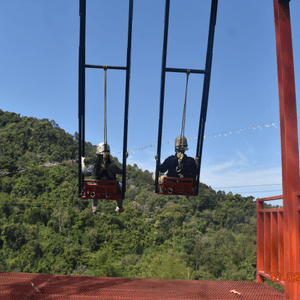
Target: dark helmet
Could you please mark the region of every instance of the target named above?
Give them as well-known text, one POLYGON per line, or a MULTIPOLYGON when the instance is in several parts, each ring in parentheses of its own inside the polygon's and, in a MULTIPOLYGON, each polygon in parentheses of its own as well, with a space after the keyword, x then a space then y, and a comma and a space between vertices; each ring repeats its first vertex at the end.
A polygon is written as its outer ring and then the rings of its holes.
POLYGON ((175 143, 175 149, 179 151, 184 151, 188 150, 188 146, 186 137, 182 136, 178 136, 177 138, 176 136, 175 143))

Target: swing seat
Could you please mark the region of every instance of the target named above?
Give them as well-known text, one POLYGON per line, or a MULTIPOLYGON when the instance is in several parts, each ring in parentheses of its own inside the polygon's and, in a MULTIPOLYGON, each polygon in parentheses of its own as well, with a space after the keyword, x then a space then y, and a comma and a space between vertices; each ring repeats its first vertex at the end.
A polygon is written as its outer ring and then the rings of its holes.
POLYGON ((116 200, 122 200, 122 196, 120 192, 118 195, 118 182, 116 181, 111 181, 107 180, 105 181, 99 180, 85 179, 84 182, 84 188, 82 192, 81 197, 83 199, 95 199, 116 200))
POLYGON ((169 195, 179 195, 190 196, 194 196, 196 195, 195 190, 193 187, 194 179, 190 178, 183 178, 163 177, 163 182, 158 184, 158 194, 169 195))

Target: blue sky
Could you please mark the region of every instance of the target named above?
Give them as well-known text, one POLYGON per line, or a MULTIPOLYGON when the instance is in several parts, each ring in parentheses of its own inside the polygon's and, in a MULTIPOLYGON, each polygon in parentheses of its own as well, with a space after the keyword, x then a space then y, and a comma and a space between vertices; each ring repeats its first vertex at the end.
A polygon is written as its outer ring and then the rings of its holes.
MULTIPOLYGON (((210 92, 202 160, 201 181, 214 188, 247 196, 264 197, 281 194, 281 166, 280 143, 279 113, 273 6, 273 0, 263 1, 259 0, 247 1, 219 1, 210 92)), ((1 46, 0 93, 2 110, 19 113, 24 116, 53 119, 66 131, 73 134, 78 130, 78 57, 79 35, 79 0, 55 0, 49 1, 27 0, 12 0, 0 2, 0 26, 1 46)), ((134 6, 128 144, 129 155, 128 163, 137 165, 145 170, 154 171, 158 124, 161 60, 163 40, 164 0, 134 0, 134 6)), ((86 64, 126 65, 128 10, 128 0, 87 0, 86 64)), ((209 0, 171 0, 167 67, 195 68, 204 69, 210 5, 209 0)), ((125 71, 108 70, 108 140, 112 151, 121 161, 125 81, 125 71)), ((86 140, 97 144, 103 140, 103 70, 87 69, 86 74, 86 140)), ((173 142, 176 136, 180 134, 185 87, 185 74, 166 73, 165 110, 163 130, 163 142, 173 142)), ((188 156, 195 156, 202 91, 203 75, 190 74, 187 107, 186 136, 190 138, 188 156)), ((300 95, 300 21, 298 17, 300 2, 294 0, 290 2, 292 25, 296 85, 296 94, 300 95)), ((165 143, 162 148, 162 160, 174 152, 174 144, 165 143)))

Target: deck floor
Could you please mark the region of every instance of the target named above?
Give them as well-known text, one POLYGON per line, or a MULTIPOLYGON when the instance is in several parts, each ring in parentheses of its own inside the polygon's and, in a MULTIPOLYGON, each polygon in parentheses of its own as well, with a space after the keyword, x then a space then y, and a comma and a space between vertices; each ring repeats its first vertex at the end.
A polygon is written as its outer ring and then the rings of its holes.
POLYGON ((219 300, 233 299, 278 300, 283 300, 285 295, 263 283, 236 281, 207 281, 185 280, 170 280, 148 279, 122 278, 75 276, 19 273, 0 272, 0 300, 25 300, 54 299, 58 300, 105 299, 127 300, 132 299, 153 299, 157 300, 164 299, 210 299, 219 300))

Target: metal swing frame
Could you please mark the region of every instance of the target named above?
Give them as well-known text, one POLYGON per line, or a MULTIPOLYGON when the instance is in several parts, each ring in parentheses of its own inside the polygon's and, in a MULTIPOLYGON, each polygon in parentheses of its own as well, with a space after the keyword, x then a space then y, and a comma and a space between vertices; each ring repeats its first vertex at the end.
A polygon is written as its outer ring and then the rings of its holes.
POLYGON ((127 52, 126 66, 117 66, 95 65, 86 64, 86 52, 85 48, 86 40, 86 0, 80 0, 80 9, 79 13, 80 17, 80 31, 79 54, 79 72, 78 109, 79 113, 78 117, 79 121, 79 159, 78 180, 79 178, 78 187, 79 187, 78 196, 84 199, 90 199, 96 196, 100 198, 111 200, 123 200, 125 196, 126 186, 126 171, 127 149, 128 125, 129 92, 130 82, 131 60, 132 29, 133 11, 133 0, 129 0, 128 27, 127 52), (82 172, 81 157, 85 155, 85 72, 86 68, 106 69, 123 70, 127 71, 126 72, 125 103, 124 116, 123 151, 123 159, 122 188, 121 197, 117 192, 117 181, 102 181, 98 182, 92 179, 93 183, 89 180, 85 180, 82 172), (115 183, 113 185, 114 190, 113 191, 111 183, 115 183), (104 193, 103 191, 103 187, 105 187, 104 193))
MULTIPOLYGON (((174 190, 176 189, 175 185, 179 186, 184 189, 173 194, 179 195, 194 196, 198 194, 199 188, 200 174, 201 164, 203 145, 204 133, 207 111, 211 74, 215 28, 217 15, 218 0, 212 0, 211 5, 210 21, 208 38, 206 59, 205 70, 193 69, 171 68, 166 68, 166 66, 168 35, 169 20, 170 4, 170 0, 166 0, 165 5, 164 35, 162 58, 161 77, 160 100, 160 106, 159 121, 156 163, 155 184, 155 192, 159 194, 165 194, 170 189, 174 190), (198 164, 198 173, 196 177, 196 183, 194 192, 187 193, 183 182, 179 184, 180 180, 179 178, 174 182, 174 188, 170 187, 170 179, 174 180, 174 178, 166 177, 164 178, 164 182, 168 182, 168 184, 158 184, 159 174, 159 168, 161 156, 162 132, 163 123, 164 103, 165 81, 166 72, 170 72, 185 73, 189 72, 192 74, 203 74, 204 78, 202 100, 200 115, 198 135, 197 141, 196 156, 198 164)), ((187 182, 187 187, 191 183, 187 182)))

